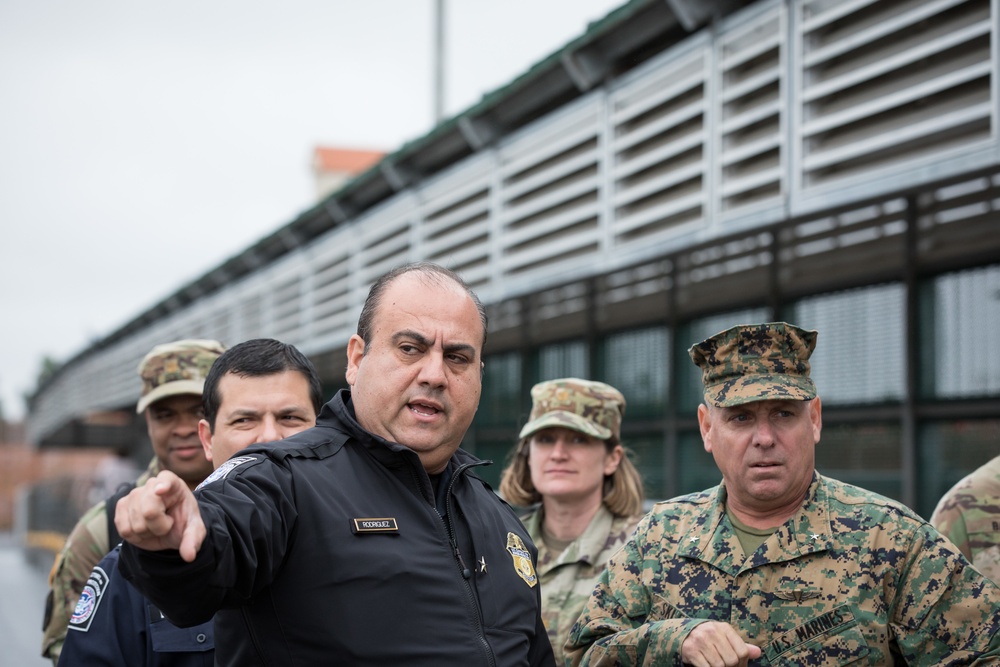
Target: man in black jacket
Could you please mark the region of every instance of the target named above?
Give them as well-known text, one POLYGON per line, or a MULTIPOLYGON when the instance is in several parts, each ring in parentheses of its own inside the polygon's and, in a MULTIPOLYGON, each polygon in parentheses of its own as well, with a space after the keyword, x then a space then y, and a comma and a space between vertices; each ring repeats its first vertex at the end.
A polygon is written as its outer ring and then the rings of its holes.
POLYGON ((347 349, 349 386, 325 406, 315 428, 284 440, 280 447, 260 446, 244 451, 194 494, 167 472, 121 500, 115 521, 124 540, 120 568, 130 580, 178 625, 201 623, 216 612, 216 657, 218 665, 554 665, 553 655, 541 620, 535 549, 515 514, 471 470, 483 463, 458 448, 479 404, 487 317, 479 300, 457 275, 434 264, 400 266, 373 285, 347 349))

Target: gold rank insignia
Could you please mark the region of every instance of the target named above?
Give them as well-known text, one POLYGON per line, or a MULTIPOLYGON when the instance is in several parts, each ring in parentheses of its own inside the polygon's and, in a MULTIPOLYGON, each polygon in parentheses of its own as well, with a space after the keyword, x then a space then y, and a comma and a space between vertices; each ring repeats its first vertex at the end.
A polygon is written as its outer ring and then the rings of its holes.
POLYGON ((529 551, 519 536, 512 532, 508 532, 506 547, 507 551, 511 553, 515 570, 520 577, 531 587, 537 586, 538 581, 537 576, 531 561, 531 556, 529 551))

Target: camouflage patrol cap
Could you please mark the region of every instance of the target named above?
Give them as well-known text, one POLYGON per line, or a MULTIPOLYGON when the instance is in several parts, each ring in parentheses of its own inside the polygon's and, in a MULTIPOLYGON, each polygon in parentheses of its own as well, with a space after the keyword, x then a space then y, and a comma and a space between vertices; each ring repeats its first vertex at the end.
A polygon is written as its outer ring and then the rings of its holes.
POLYGON ((690 348, 688 352, 694 363, 702 369, 702 378, 705 389, 704 397, 706 402, 717 407, 729 407, 762 400, 809 400, 816 397, 816 389, 811 377, 809 359, 816 345, 817 332, 805 330, 785 322, 774 322, 754 325, 740 325, 721 332, 690 348))
POLYGON ((183 394, 202 395, 206 377, 212 364, 226 350, 222 344, 214 340, 191 339, 172 342, 156 346, 143 358, 138 367, 138 373, 142 381, 141 395, 135 412, 141 413, 151 404, 166 397, 183 394))
POLYGON ((545 428, 558 427, 571 429, 602 440, 613 438, 620 439, 620 427, 625 408, 625 400, 621 392, 605 383, 574 378, 564 378, 537 383, 531 390, 533 405, 528 422, 521 430, 519 438, 526 438, 545 428))

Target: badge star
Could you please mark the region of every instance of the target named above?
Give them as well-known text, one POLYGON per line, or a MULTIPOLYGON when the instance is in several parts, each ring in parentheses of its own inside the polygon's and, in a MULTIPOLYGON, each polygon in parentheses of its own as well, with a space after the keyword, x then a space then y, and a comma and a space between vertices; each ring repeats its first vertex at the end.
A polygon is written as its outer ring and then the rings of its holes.
POLYGON ((484 557, 481 557, 479 561, 479 566, 480 566, 479 570, 482 574, 487 572, 487 565, 484 557))
POLYGON ((811 539, 814 541, 820 540, 822 536, 818 534, 811 534, 811 539))

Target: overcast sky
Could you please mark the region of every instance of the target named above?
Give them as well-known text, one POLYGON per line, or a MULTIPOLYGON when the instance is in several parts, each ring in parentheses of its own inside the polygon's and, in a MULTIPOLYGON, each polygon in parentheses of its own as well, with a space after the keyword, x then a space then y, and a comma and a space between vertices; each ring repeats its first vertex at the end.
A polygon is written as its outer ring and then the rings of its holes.
MULTIPOLYGON (((291 220, 315 202, 310 157, 315 145, 392 150, 430 130, 433 119, 433 34, 435 0, 173 0, 169 3, 123 0, 0 0, 0 401, 8 419, 24 416, 22 394, 33 388, 43 356, 66 360, 195 278, 291 220)), ((446 0, 445 113, 454 116, 577 36, 626 0, 446 0)))

